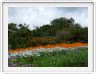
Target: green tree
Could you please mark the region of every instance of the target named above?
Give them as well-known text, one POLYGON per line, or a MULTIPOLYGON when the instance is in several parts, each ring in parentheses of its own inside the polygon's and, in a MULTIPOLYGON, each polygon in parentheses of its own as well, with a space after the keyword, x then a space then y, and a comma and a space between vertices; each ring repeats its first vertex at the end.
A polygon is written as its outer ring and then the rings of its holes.
POLYGON ((16 33, 18 30, 16 26, 17 25, 13 23, 9 23, 8 26, 8 43, 9 47, 7 48, 11 49, 15 49, 16 45, 16 33))
POLYGON ((62 18, 57 18, 51 21, 50 24, 46 24, 42 26, 38 27, 38 26, 34 28, 36 29, 31 30, 27 27, 30 27, 26 24, 20 24, 18 25, 14 23, 9 23, 8 26, 8 39, 9 49, 23 48, 31 46, 31 45, 34 46, 42 44, 47 44, 49 43, 50 45, 50 41, 52 43, 61 42, 65 42, 63 43, 68 42, 68 43, 71 42, 88 42, 88 27, 82 27, 79 23, 75 23, 75 20, 73 18, 67 19, 69 18, 60 17, 62 18), (49 41, 49 40, 53 38, 55 40, 49 41), (34 39, 35 37, 35 41, 34 39))

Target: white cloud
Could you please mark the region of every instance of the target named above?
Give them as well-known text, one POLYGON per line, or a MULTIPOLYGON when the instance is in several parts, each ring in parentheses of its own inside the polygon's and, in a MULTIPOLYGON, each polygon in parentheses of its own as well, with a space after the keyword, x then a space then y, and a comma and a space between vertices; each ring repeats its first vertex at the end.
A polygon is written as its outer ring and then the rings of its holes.
POLYGON ((8 21, 10 24, 11 22, 19 24, 21 23, 25 23, 31 26, 30 27, 32 30, 34 27, 35 26, 41 26, 45 24, 49 24, 50 22, 51 21, 56 18, 63 17, 70 18, 70 17, 74 18, 76 22, 81 24, 82 26, 86 26, 88 23, 87 24, 88 20, 88 9, 85 7, 44 7, 46 8, 42 7, 37 7, 39 8, 31 7, 10 7, 8 10, 8 18, 9 16, 8 21))

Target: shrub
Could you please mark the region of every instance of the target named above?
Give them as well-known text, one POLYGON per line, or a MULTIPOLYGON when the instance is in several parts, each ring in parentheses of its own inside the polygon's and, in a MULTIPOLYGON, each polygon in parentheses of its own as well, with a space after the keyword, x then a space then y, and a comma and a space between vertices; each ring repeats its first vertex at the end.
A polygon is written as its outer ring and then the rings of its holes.
POLYGON ((41 37, 34 37, 36 38, 32 38, 32 39, 28 41, 27 45, 32 46, 44 45, 51 44, 55 44, 56 42, 55 43, 55 38, 51 38, 41 37))

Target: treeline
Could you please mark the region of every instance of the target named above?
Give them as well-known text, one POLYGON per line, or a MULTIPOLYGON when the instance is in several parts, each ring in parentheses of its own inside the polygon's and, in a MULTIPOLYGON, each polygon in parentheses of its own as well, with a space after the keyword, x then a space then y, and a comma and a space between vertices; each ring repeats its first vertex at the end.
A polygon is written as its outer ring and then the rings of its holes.
POLYGON ((67 19, 69 18, 58 18, 53 20, 49 23, 51 24, 46 24, 42 26, 38 27, 38 26, 34 28, 36 29, 31 30, 28 28, 29 26, 25 24, 20 24, 18 25, 14 23, 9 23, 8 26, 8 45, 9 49, 23 48, 27 47, 31 47, 39 45, 55 44, 58 43, 67 43, 82 42, 88 42, 88 27, 82 27, 80 24, 76 23, 75 22, 73 18, 67 19))

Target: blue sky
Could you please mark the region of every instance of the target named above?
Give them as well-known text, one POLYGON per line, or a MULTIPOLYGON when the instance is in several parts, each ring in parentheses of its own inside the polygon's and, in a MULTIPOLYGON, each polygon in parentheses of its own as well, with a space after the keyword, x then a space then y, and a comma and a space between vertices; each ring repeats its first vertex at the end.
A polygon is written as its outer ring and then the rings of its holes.
POLYGON ((36 25, 37 26, 41 26, 45 24, 49 24, 50 22, 51 21, 56 18, 64 17, 68 18, 72 18, 74 19, 76 23, 80 23, 83 27, 88 25, 88 8, 86 7, 9 7, 8 10, 8 23, 14 23, 18 24, 22 23, 22 24, 24 23, 28 24, 30 29, 34 29, 36 25))

